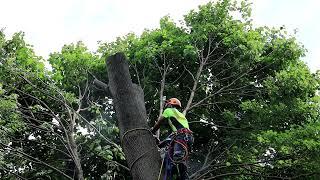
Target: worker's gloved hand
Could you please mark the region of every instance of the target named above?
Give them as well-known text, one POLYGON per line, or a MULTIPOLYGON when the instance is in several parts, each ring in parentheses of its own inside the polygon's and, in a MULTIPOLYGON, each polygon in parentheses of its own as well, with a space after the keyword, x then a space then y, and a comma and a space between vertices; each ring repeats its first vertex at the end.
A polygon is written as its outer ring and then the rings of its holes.
POLYGON ((150 128, 150 132, 154 135, 155 135, 155 133, 153 128, 154 127, 150 128))
POLYGON ((155 138, 157 146, 160 142, 160 139, 156 136, 158 135, 153 135, 154 139, 155 138))

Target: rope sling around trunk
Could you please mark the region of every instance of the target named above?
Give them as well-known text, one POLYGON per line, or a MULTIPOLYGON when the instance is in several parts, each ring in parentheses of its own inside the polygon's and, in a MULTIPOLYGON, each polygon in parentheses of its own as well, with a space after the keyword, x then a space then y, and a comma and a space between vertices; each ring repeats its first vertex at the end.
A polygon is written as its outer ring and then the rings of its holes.
MULTIPOLYGON (((179 133, 173 137, 173 139, 169 144, 169 148, 167 152, 170 159, 172 163, 177 164, 175 163, 180 163, 182 161, 186 160, 186 157, 187 159, 189 152, 188 154, 188 149, 186 145, 179 141, 175 140, 175 138, 179 133), (184 148, 186 153, 185 152, 183 159, 179 161, 174 161, 171 157, 170 152, 169 154, 172 144, 175 144, 173 143, 177 143, 179 144, 184 148)), ((123 147, 123 143, 124 139, 129 133, 137 131, 147 131, 151 133, 151 134, 153 133, 149 130, 151 129, 143 128, 133 128, 135 129, 131 129, 125 132, 121 138, 121 143, 123 147)), ((129 166, 130 171, 131 171, 136 162, 148 153, 155 148, 152 148, 147 151, 146 151, 136 158, 129 166)), ((164 159, 163 158, 161 165, 160 171, 158 177, 159 179, 163 166, 164 159)))
MULTIPOLYGON (((126 136, 127 135, 132 132, 139 131, 147 131, 151 133, 151 134, 153 133, 149 130, 151 129, 143 128, 133 128, 135 129, 131 129, 125 132, 121 138, 121 143, 123 147, 123 143, 124 139, 126 136)), ((130 164, 129 163, 129 167, 130 171, 131 171, 136 162, 148 153, 152 151, 151 150, 155 149, 156 148, 151 148, 147 151, 146 151, 139 156, 130 164)))

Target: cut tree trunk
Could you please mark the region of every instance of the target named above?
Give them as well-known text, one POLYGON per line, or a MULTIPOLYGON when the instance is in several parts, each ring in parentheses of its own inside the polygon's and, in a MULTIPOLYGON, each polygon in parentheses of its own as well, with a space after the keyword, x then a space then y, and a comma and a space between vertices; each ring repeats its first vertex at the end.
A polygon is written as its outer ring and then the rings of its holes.
POLYGON ((131 170, 131 173, 134 180, 153 180, 158 178, 161 163, 161 159, 157 147, 155 140, 151 133, 147 124, 147 116, 145 107, 143 90, 140 86, 133 84, 130 76, 128 63, 125 57, 122 53, 118 53, 109 57, 106 60, 109 82, 109 89, 112 96, 118 122, 123 151, 124 151, 128 165, 131 170))

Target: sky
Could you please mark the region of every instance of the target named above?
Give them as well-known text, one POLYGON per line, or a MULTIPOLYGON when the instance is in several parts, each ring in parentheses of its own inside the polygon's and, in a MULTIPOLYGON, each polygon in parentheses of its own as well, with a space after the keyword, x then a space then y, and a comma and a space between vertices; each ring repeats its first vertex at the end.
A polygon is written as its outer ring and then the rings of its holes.
MULTIPOLYGON (((170 15, 176 22, 183 19, 184 14, 202 4, 209 2, 209 0, 133 0, 45 0, 0 0, 0 28, 5 28, 5 34, 10 36, 15 32, 21 31, 25 32, 25 37, 28 43, 34 46, 36 54, 48 59, 49 53, 60 51, 63 45, 79 41, 83 41, 93 52, 97 47, 97 41, 112 41, 117 37, 132 32, 139 34, 145 29, 150 29, 158 27, 160 18, 166 15, 170 15)), ((278 27, 284 25, 291 33, 297 28, 297 39, 309 50, 303 59, 308 65, 313 72, 320 68, 320 31, 320 1, 316 0, 251 0, 253 10, 252 14, 254 23, 258 26, 273 26, 278 27)))

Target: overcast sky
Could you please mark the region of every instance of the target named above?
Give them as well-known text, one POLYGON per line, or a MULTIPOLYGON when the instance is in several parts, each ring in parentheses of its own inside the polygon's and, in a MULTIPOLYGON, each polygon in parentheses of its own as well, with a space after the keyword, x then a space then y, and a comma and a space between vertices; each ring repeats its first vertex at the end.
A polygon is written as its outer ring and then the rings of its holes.
MULTIPOLYGON (((165 15, 169 15, 177 21, 182 19, 184 14, 201 4, 205 4, 208 0, 118 0, 27 0, 0 0, 0 28, 6 27, 5 33, 9 36, 18 31, 24 31, 26 35, 26 39, 28 43, 33 45, 35 50, 36 54, 47 58, 50 52, 60 51, 63 45, 81 40, 92 50, 96 50, 97 45, 97 41, 109 41, 113 40, 117 37, 132 32, 139 34, 146 28, 153 28, 158 27, 159 19, 165 15)), ((298 29, 297 37, 300 42, 304 44, 308 51, 304 59, 308 64, 312 71, 320 68, 320 1, 316 0, 251 0, 253 3, 253 17, 254 21, 257 25, 280 26, 284 25, 290 30, 298 29)))

